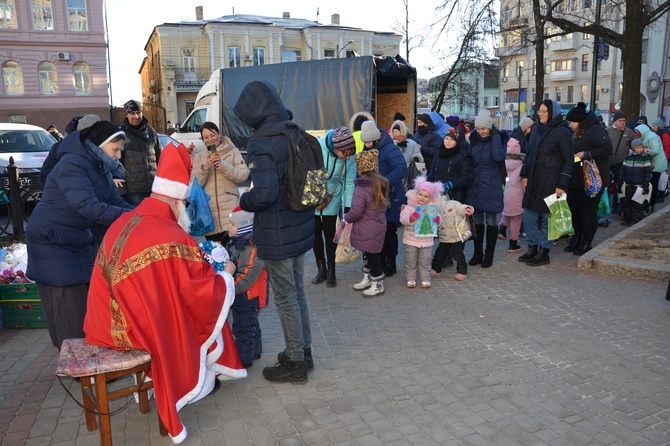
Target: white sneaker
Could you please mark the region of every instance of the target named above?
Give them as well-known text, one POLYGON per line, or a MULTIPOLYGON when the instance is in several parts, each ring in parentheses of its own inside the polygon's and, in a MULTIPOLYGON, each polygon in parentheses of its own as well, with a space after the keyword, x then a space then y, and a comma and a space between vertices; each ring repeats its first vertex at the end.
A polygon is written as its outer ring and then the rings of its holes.
POLYGON ((363 279, 359 282, 353 285, 353 289, 358 290, 364 290, 372 285, 372 282, 368 273, 364 273, 364 275, 363 279))
POLYGON ((383 294, 384 292, 383 281, 384 280, 381 279, 377 280, 372 280, 371 286, 366 290, 362 292, 365 297, 372 297, 383 294))

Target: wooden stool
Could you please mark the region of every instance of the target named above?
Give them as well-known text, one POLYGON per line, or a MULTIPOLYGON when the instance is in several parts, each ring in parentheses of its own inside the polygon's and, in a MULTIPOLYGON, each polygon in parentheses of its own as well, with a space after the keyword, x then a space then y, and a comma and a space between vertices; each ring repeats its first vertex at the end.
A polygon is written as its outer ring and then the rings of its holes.
MULTIPOLYGON (((146 372, 150 369, 151 361, 151 356, 148 352, 139 349, 125 350, 118 350, 87 344, 83 338, 64 340, 60 352, 56 374, 60 376, 80 377, 87 428, 91 432, 97 428, 95 415, 99 417, 101 444, 105 446, 112 446, 112 441, 110 417, 109 401, 138 392, 140 412, 144 414, 149 413, 148 390, 153 388, 153 381, 146 382, 146 372), (116 378, 134 374, 138 383, 113 391, 108 390, 107 382, 116 378)), ((159 417, 160 434, 166 437, 168 433, 159 417)))

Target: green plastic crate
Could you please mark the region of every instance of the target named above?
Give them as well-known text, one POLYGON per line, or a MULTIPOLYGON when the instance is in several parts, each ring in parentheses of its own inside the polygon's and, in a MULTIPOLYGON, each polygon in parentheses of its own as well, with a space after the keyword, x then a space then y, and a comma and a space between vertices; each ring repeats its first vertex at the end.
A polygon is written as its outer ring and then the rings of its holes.
POLYGON ((4 284, 0 285, 0 300, 21 299, 40 299, 37 287, 35 283, 14 283, 10 284, 4 284))
POLYGON ((3 313, 5 328, 46 328, 46 322, 38 290, 35 283, 14 283, 8 284, 0 285, 0 307, 3 313))

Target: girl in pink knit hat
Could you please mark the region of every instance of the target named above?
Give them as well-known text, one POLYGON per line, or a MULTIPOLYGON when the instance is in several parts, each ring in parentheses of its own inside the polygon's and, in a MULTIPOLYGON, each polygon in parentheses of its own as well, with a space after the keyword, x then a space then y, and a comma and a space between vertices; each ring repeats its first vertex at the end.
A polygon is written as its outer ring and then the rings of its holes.
POLYGON ((432 250, 438 227, 440 223, 440 216, 438 212, 438 206, 442 189, 442 182, 428 182, 424 176, 416 177, 414 188, 408 191, 406 195, 408 204, 401 210, 400 221, 404 225, 403 242, 405 249, 405 272, 408 288, 415 288, 417 284, 417 274, 423 288, 431 288, 430 277, 432 250))

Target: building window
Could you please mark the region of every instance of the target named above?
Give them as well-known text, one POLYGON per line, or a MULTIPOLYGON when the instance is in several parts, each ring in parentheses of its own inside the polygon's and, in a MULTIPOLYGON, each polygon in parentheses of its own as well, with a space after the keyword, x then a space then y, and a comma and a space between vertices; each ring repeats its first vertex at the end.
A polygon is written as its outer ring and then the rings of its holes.
POLYGON ((87 63, 79 62, 74 65, 73 70, 75 93, 77 95, 87 95, 92 94, 93 88, 92 77, 90 67, 87 63))
POLYGON ((517 61, 516 65, 516 73, 515 73, 518 78, 521 78, 523 74, 524 65, 524 61, 517 61))
POLYGON ((646 38, 642 40, 641 51, 641 63, 645 64, 646 62, 647 64, 648 54, 648 46, 649 40, 646 38))
POLYGON ((33 29, 38 30, 53 30, 53 18, 52 13, 51 0, 32 0, 33 29))
POLYGON ((592 104, 590 108, 591 110, 595 110, 597 103, 600 99, 600 91, 601 87, 600 84, 596 84, 595 89, 595 96, 596 104, 592 104))
POLYGON ((509 63, 505 63, 503 67, 503 77, 508 78, 509 78, 510 72, 510 68, 509 63))
POLYGON ((54 64, 50 62, 41 62, 38 67, 40 94, 45 95, 51 95, 58 94, 59 91, 58 86, 57 73, 56 68, 54 64))
POLYGON ((14 0, 0 0, 0 28, 8 29, 9 28, 16 29, 17 25, 15 9, 14 0))
POLYGON ((21 66, 17 63, 12 61, 8 61, 3 64, 3 74, 5 90, 5 95, 20 95, 24 94, 24 89, 21 66))
POLYGON ((583 4, 583 8, 586 9, 591 8, 592 6, 592 0, 584 0, 583 4))
POLYGON ((67 5, 69 21, 69 31, 88 31, 88 26, 86 4, 85 0, 67 0, 67 5))
POLYGON ((587 54, 582 54, 581 65, 581 71, 584 72, 588 71, 589 59, 589 55, 587 54))
POLYGON ((182 48, 182 60, 183 68, 185 73, 192 73, 196 71, 195 49, 191 48, 182 48))
POLYGON ((588 89, 587 85, 581 85, 580 88, 580 101, 585 102, 588 100, 588 89))
POLYGON ((253 61, 255 66, 262 65, 266 64, 265 63, 265 49, 262 47, 254 47, 253 50, 253 61))
POLYGON ((544 96, 543 100, 549 99, 549 89, 550 88, 546 87, 544 89, 544 96))
POLYGON ((536 59, 533 59, 533 76, 536 76, 537 72, 537 68, 536 59))
POLYGON ((574 86, 567 86, 567 97, 566 99, 567 103, 573 103, 574 101, 574 86))
POLYGON ((484 104, 483 104, 485 108, 488 107, 489 107, 489 98, 488 96, 484 96, 484 104))
POLYGON ((9 115, 8 116, 8 123, 23 124, 27 124, 26 114, 11 114, 9 115))
MULTIPOLYGON (((545 74, 549 74, 551 71, 551 63, 549 59, 545 59, 545 74)), ((546 98, 544 99, 549 99, 547 98, 546 98)))
POLYGON ((228 50, 229 67, 232 68, 241 66, 240 65, 240 56, 241 52, 240 47, 229 47, 228 50))
POLYGON ((556 86, 555 89, 555 100, 560 103, 562 100, 562 87, 558 86, 556 86))
POLYGON ((324 58, 327 59, 335 58, 335 50, 331 49, 327 49, 325 50, 324 51, 324 58))
POLYGON ((195 102, 191 101, 187 101, 186 103, 185 101, 186 116, 190 115, 190 113, 194 110, 195 106, 195 102))
POLYGON ((282 53, 282 62, 292 62, 301 61, 301 53, 299 50, 287 49, 283 49, 281 55, 282 53))
POLYGON ((552 72, 561 71, 570 71, 574 69, 574 63, 573 59, 566 59, 562 60, 559 60, 551 62, 551 66, 552 72))

